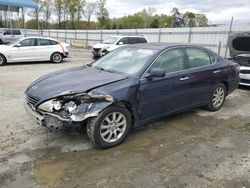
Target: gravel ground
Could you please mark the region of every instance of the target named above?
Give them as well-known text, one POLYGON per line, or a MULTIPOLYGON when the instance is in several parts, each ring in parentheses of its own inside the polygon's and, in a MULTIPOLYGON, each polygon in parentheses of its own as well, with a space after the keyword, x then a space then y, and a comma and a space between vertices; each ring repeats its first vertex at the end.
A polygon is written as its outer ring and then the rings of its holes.
POLYGON ((25 113, 23 106, 23 93, 28 84, 33 80, 47 73, 70 67, 80 66, 92 61, 90 50, 72 50, 71 57, 65 60, 62 64, 40 63, 31 63, 13 64, 0 67, 0 169, 0 187, 134 187, 215 187, 246 188, 250 187, 250 89, 246 87, 239 89, 228 97, 223 108, 219 111, 214 113, 209 112, 202 108, 175 115, 137 129, 133 130, 128 139, 120 146, 106 150, 99 150, 93 147, 87 138, 85 131, 79 128, 63 128, 48 134, 45 129, 34 124, 25 113))

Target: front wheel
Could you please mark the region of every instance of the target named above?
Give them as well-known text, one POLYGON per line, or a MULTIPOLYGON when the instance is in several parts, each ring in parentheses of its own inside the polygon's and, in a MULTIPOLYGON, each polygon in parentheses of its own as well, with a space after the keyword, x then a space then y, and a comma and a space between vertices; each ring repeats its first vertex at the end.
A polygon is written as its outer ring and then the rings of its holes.
POLYGON ((87 128, 87 133, 90 140, 99 148, 108 148, 113 147, 120 144, 124 141, 128 134, 131 128, 131 116, 128 110, 125 108, 118 107, 114 106, 110 106, 101 113, 100 113, 98 117, 93 118, 88 121, 87 128))
POLYGON ((223 105, 225 101, 226 95, 226 89, 225 85, 221 83, 221 84, 216 85, 213 91, 212 98, 211 96, 210 102, 208 106, 208 109, 211 111, 218 111, 223 105))
POLYGON ((61 53, 57 52, 55 54, 54 52, 51 56, 51 62, 54 63, 61 63, 63 60, 63 55, 61 53))
POLYGON ((0 54, 0 66, 4 65, 5 63, 6 65, 6 59, 4 55, 0 54))

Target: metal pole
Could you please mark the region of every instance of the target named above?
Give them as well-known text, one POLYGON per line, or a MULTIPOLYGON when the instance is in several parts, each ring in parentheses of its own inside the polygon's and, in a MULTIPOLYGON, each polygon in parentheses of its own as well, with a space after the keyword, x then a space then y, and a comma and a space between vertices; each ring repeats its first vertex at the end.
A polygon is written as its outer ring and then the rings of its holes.
POLYGON ((191 26, 189 32, 188 43, 192 42, 191 41, 192 30, 191 26))
POLYGON ((161 42, 161 28, 159 28, 159 31, 158 42, 161 42))
POLYGON ((234 18, 232 16, 230 26, 228 34, 228 39, 227 40, 226 47, 225 56, 224 56, 226 59, 228 50, 228 45, 230 34, 231 36, 233 22, 234 18))
POLYGON ((99 42, 102 42, 103 38, 102 28, 101 31, 101 41, 99 42))
POLYGON ((86 30, 86 46, 88 49, 88 30, 86 30))
POLYGON ((221 48, 221 41, 219 41, 218 49, 218 53, 220 56, 221 48))

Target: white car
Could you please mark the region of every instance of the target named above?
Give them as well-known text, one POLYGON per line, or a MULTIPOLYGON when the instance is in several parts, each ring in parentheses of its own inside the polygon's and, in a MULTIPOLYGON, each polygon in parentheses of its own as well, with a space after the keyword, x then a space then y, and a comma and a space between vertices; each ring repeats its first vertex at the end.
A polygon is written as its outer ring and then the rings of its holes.
POLYGON ((29 62, 46 61, 50 61, 54 63, 61 63, 65 57, 66 58, 69 54, 70 45, 65 43, 63 43, 51 38, 37 37, 27 37, 18 40, 15 42, 11 43, 7 45, 0 45, 0 65, 3 65, 7 63, 20 62, 29 62))
POLYGON ((129 44, 144 43, 148 43, 148 39, 146 37, 142 36, 113 36, 108 38, 101 43, 99 44, 95 44, 92 48, 93 59, 94 58, 96 58, 101 57, 114 50, 124 45, 129 44))

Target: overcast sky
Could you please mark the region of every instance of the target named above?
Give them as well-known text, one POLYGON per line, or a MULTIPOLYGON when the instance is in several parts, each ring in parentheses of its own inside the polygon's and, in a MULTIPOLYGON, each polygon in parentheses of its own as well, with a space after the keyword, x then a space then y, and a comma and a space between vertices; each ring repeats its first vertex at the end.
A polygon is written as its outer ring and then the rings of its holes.
POLYGON ((169 15, 171 10, 175 7, 179 8, 180 12, 191 11, 197 13, 205 13, 211 23, 221 23, 230 22, 232 16, 238 22, 245 22, 250 23, 250 0, 107 0, 106 8, 108 9, 111 18, 116 17, 120 17, 131 14, 135 13, 142 10, 144 8, 150 7, 154 7, 158 10, 155 12, 159 14, 163 13, 169 15))

